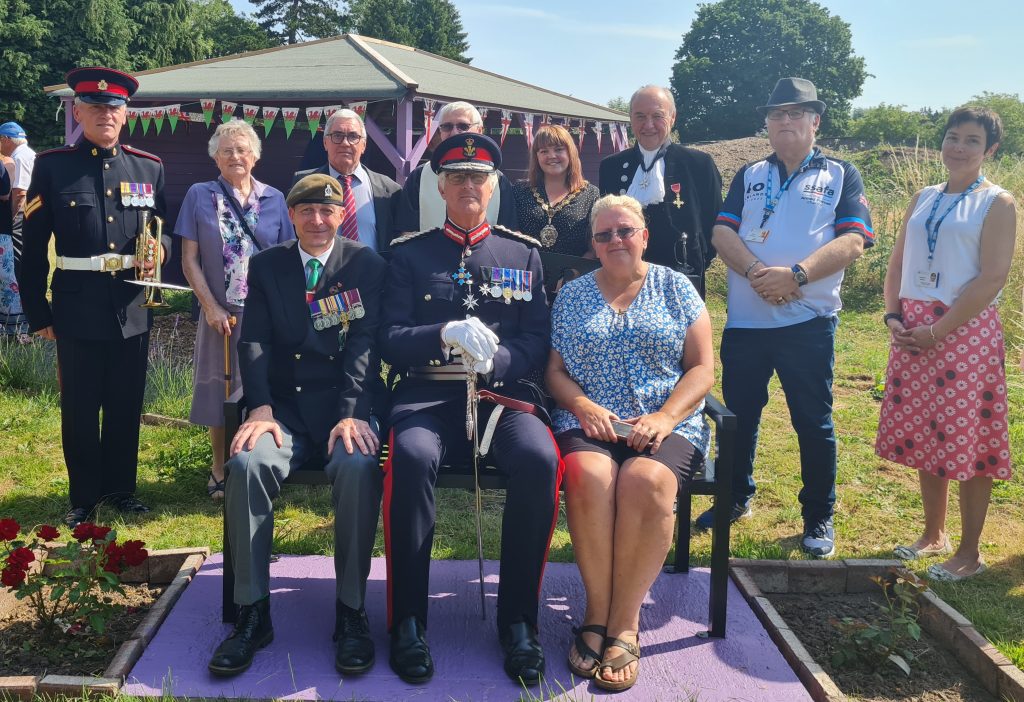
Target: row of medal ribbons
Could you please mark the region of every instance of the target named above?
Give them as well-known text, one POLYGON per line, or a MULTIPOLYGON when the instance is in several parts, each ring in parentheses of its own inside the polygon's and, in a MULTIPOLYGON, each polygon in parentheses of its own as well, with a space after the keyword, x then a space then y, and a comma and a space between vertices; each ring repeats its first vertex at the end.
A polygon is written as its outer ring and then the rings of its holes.
POLYGON ((315 330, 320 330, 341 324, 347 326, 351 320, 359 319, 365 316, 365 309, 357 288, 323 298, 317 299, 309 303, 310 313, 315 330))
POLYGON ((478 288, 481 294, 490 296, 496 299, 504 299, 506 304, 511 304, 511 300, 519 300, 528 301, 532 300, 532 271, 494 267, 481 267, 481 273, 482 281, 478 288))
POLYGON ((121 202, 124 207, 155 207, 154 185, 148 183, 141 183, 121 182, 120 186, 121 202))

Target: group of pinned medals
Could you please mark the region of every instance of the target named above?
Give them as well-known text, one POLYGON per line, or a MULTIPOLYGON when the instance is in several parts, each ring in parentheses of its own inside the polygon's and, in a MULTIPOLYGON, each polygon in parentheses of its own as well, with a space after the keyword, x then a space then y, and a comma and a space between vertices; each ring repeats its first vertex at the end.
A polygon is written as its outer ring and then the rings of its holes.
MULTIPOLYGON (((495 267, 481 267, 480 274, 482 281, 476 284, 477 292, 484 298, 490 297, 510 305, 513 300, 530 302, 533 298, 532 289, 532 272, 527 270, 495 267)), ((462 305, 469 311, 475 309, 481 301, 473 292, 474 281, 471 273, 465 270, 464 262, 460 262, 460 268, 451 276, 457 285, 466 287, 467 294, 463 299, 462 305)))
POLYGON ((341 325, 339 332, 339 349, 343 347, 348 330, 350 322, 365 316, 365 309, 358 288, 314 300, 309 303, 310 314, 315 331, 320 331, 336 326, 341 325))
POLYGON ((154 207, 155 203, 154 186, 149 183, 141 183, 121 182, 120 186, 121 202, 124 207, 154 207))

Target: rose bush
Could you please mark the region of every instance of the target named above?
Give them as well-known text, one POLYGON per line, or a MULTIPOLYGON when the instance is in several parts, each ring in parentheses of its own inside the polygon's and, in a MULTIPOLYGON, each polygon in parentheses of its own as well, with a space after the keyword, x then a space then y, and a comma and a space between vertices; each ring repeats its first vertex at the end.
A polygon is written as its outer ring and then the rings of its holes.
POLYGON ((74 541, 49 547, 46 558, 47 567, 29 576, 29 570, 46 543, 60 538, 60 531, 52 525, 43 525, 19 540, 21 527, 14 519, 0 519, 0 585, 13 591, 18 599, 25 600, 35 612, 38 624, 44 636, 52 639, 70 631, 79 631, 86 625, 101 635, 112 612, 109 594, 122 591, 119 577, 125 568, 140 565, 149 556, 142 541, 130 540, 117 544, 115 531, 108 527, 87 523, 78 524, 71 534, 74 541))

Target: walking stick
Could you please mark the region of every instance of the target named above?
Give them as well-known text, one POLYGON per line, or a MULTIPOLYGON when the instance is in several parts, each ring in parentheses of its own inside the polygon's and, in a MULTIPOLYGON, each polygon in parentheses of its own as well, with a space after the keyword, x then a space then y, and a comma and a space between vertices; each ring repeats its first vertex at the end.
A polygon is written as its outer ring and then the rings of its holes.
POLYGON ((223 335, 224 351, 224 378, 225 400, 230 399, 231 366, 230 359, 230 329, 234 328, 237 322, 237 318, 233 315, 228 318, 229 330, 229 334, 223 335))
POLYGON ((474 360, 463 348, 462 353, 462 362, 466 370, 467 393, 466 420, 467 437, 473 441, 473 469, 475 498, 474 502, 478 561, 481 610, 481 618, 486 621, 486 614, 482 534, 482 496, 479 479, 479 463, 480 451, 479 436, 477 430, 478 406, 479 399, 476 386, 476 374, 473 368, 474 360))

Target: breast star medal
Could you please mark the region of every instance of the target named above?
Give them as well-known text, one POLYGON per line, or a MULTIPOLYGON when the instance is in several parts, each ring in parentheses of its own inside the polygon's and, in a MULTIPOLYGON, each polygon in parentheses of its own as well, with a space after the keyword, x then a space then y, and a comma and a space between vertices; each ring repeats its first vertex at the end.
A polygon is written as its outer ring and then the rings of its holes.
POLYGON ((462 304, 466 309, 467 311, 471 311, 475 309, 478 305, 478 300, 470 290, 464 298, 462 304))

